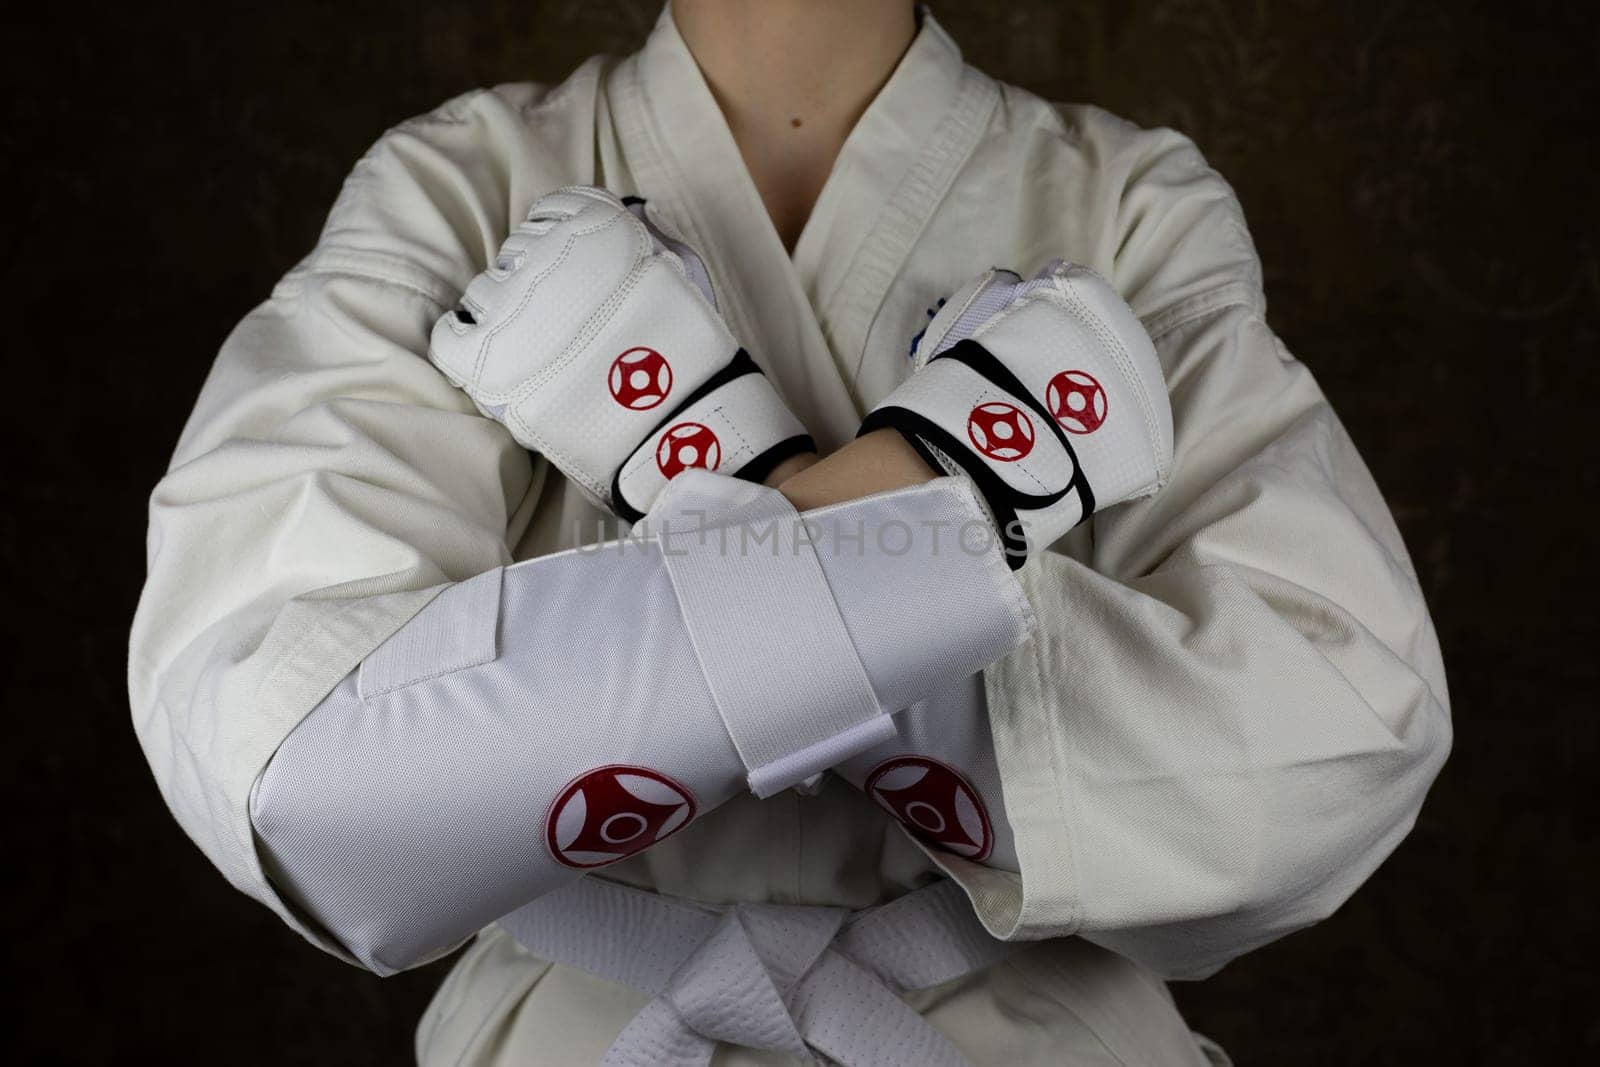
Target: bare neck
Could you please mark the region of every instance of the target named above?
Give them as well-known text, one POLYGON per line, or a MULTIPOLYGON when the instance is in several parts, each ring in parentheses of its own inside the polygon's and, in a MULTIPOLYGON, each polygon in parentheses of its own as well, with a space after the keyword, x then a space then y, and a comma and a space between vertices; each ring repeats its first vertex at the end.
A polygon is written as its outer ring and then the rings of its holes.
POLYGON ((885 83, 915 36, 915 11, 909 0, 673 0, 673 18, 723 113, 747 167, 786 248, 792 251, 838 154, 855 123, 885 83))

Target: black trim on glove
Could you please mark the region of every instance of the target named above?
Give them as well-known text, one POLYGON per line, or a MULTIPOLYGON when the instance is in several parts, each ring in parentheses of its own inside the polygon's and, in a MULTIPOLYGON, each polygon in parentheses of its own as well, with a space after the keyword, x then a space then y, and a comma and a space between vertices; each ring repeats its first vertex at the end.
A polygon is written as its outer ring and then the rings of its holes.
POLYGON ((978 342, 969 337, 934 357, 929 363, 946 358, 956 359, 1035 412, 1060 442, 1073 465, 1074 475, 1060 492, 1040 495, 1024 493, 1005 483, 966 442, 919 413, 893 405, 876 408, 867 415, 857 433, 857 437, 881 428, 893 428, 936 470, 945 471, 929 447, 937 448, 959 465, 983 495, 993 515, 1006 558, 1013 570, 1025 564, 1029 550, 1016 515, 1019 508, 1035 510, 1053 506, 1075 489, 1080 495, 1081 523, 1095 511, 1095 497, 1075 450, 1053 417, 1002 362, 978 342))
MULTIPOLYGON (((641 439, 640 448, 652 441, 688 408, 715 390, 747 374, 765 375, 742 346, 727 363, 685 398, 641 439)), ((731 476, 758 483, 780 463, 791 456, 816 451, 815 443, 809 435, 798 435, 782 441, 759 454, 731 476)), ((613 475, 611 499, 614 512, 625 521, 636 524, 645 514, 635 508, 623 497, 620 486, 620 477, 626 461, 613 475)), ((638 449, 627 458, 632 459, 638 449)))
POLYGON ((801 434, 783 440, 754 457, 744 467, 733 473, 733 477, 756 483, 764 482, 767 476, 782 462, 794 456, 818 451, 810 434, 801 434))

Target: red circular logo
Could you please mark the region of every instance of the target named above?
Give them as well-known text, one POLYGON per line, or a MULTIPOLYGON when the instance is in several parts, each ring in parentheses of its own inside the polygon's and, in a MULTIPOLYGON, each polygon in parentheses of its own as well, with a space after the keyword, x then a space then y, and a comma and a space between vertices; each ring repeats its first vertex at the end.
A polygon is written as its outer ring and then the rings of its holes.
POLYGON ((1103 424, 1107 411, 1107 401, 1104 389, 1096 379, 1085 372, 1071 370, 1058 373, 1048 383, 1046 394, 1047 407, 1060 425, 1070 432, 1077 434, 1090 434, 1103 424))
POLYGON ((670 480, 686 469, 699 468, 716 471, 721 462, 720 443, 713 431, 700 423, 686 422, 675 425, 663 433, 659 441, 656 456, 658 467, 664 476, 670 480))
POLYGON ((928 757, 900 756, 882 762, 868 774, 864 790, 902 824, 914 836, 931 845, 978 862, 988 856, 993 846, 992 826, 981 798, 964 776, 950 766, 928 757))
POLYGON ((633 410, 646 410, 656 407, 665 400, 672 386, 672 372, 669 364, 661 354, 647 347, 635 347, 624 352, 614 360, 609 373, 608 382, 611 394, 618 403, 633 410))
POLYGON ((1016 406, 1002 402, 990 402, 975 407, 969 415, 967 428, 970 440, 979 451, 990 458, 1003 462, 1014 462, 1028 455, 1034 445, 1034 429, 1030 418, 1016 406))
POLYGON ((687 789, 663 774, 640 766, 612 765, 591 770, 571 782, 558 794, 547 820, 547 845, 556 861, 573 868, 591 868, 609 864, 652 846, 685 826, 696 814, 696 801, 687 789))

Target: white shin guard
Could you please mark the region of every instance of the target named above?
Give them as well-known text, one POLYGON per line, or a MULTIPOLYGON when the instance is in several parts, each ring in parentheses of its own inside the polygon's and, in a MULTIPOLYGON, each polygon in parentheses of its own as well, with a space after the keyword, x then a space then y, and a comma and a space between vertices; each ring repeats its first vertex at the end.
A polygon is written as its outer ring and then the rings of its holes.
POLYGON ((747 787, 768 794, 885 741, 894 731, 893 711, 954 688, 1021 642, 1032 623, 1027 601, 990 539, 976 552, 960 532, 986 523, 965 481, 946 479, 797 516, 774 490, 693 471, 668 489, 638 537, 519 563, 450 587, 374 653, 291 733, 256 786, 251 815, 268 874, 362 963, 384 974, 422 962, 494 919, 582 874, 651 847, 747 787))

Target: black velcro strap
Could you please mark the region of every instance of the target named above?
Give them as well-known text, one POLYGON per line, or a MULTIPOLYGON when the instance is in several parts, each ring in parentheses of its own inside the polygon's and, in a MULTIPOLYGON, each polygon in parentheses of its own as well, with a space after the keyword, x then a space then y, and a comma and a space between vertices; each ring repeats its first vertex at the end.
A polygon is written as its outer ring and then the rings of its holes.
MULTIPOLYGON (((935 358, 952 358, 962 363, 1029 406, 1052 432, 1072 461, 1074 474, 1067 488, 1077 490, 1081 497, 1083 518, 1087 518, 1095 509, 1095 497, 1078 456, 1069 439, 1054 417, 1044 406, 1003 363, 981 344, 969 338, 958 343, 935 358)), ((1030 508, 1042 505, 1023 504, 1030 508)))
POLYGON ((815 443, 809 434, 800 434, 785 439, 763 451, 734 473, 733 477, 760 484, 783 461, 794 456, 817 451, 815 443))
MULTIPOLYGON (((884 406, 869 412, 858 431, 857 437, 882 428, 891 428, 898 432, 933 469, 943 471, 944 467, 927 447, 930 443, 946 454, 963 469, 983 495, 993 514, 1004 553, 1012 569, 1019 569, 1027 558, 1027 546, 1017 521, 1015 498, 1021 495, 1010 488, 967 446, 930 419, 912 410, 896 406, 884 406)), ((1033 498, 1050 502, 1059 501, 1067 489, 1052 498, 1033 498)))
POLYGON ((1021 568, 1027 557, 1027 545, 1017 520, 1017 510, 1041 510, 1060 502, 1070 491, 1079 493, 1082 523, 1095 510, 1095 496, 1074 448, 1053 417, 1002 362, 977 341, 968 338, 941 353, 933 359, 956 359, 1036 413, 1059 441, 1072 463, 1074 473, 1067 486, 1052 494, 1027 494, 1007 484, 964 440, 919 413, 897 406, 880 407, 868 413, 857 433, 857 437, 881 428, 894 428, 934 469, 944 469, 927 446, 931 445, 949 456, 972 479, 992 511, 1007 559, 1013 569, 1021 568))

